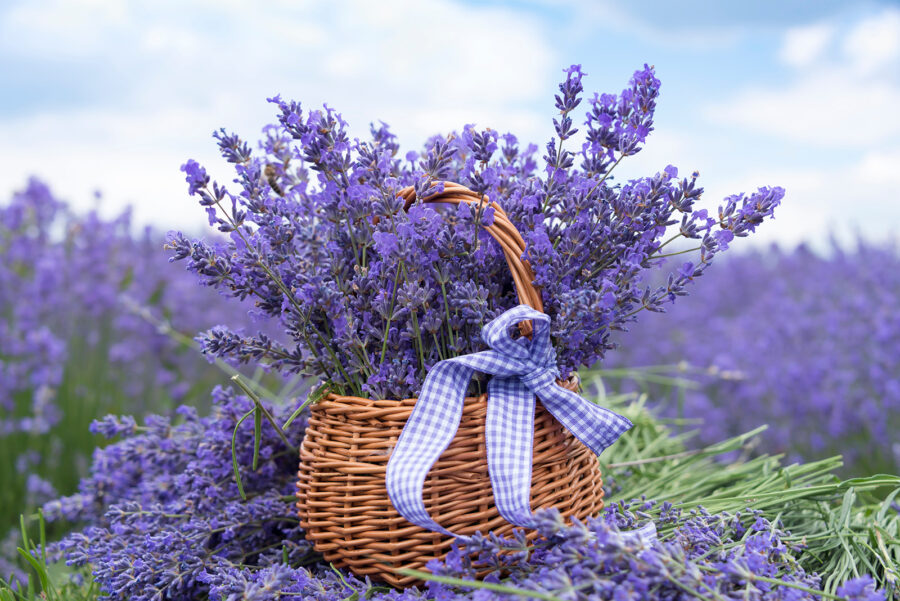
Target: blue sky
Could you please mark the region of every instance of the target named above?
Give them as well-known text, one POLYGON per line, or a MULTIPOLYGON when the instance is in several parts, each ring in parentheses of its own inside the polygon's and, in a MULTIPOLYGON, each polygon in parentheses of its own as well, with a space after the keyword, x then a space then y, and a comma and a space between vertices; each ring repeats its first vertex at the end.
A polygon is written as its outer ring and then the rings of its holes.
POLYGON ((650 175, 671 163, 688 172, 698 168, 712 207, 725 195, 765 185, 784 185, 788 193, 776 220, 759 235, 756 243, 810 241, 821 245, 832 232, 847 241, 858 232, 871 239, 895 236, 900 218, 900 3, 779 0, 775 2, 595 2, 568 0, 483 2, 390 0, 376 2, 212 1, 30 0, 0 4, 0 194, 7 196, 33 173, 49 181, 58 194, 81 208, 94 205, 93 190, 103 190, 102 210, 111 213, 133 203, 137 220, 164 228, 200 229, 205 214, 187 197, 178 166, 189 157, 207 163, 214 176, 229 178, 208 134, 222 125, 252 139, 275 116, 265 97, 280 93, 314 107, 326 101, 343 112, 353 134, 364 136, 370 121, 390 122, 405 148, 417 148, 425 136, 475 122, 542 144, 551 136, 552 98, 564 67, 576 62, 584 65, 586 92, 618 91, 644 62, 654 65, 663 84, 654 132, 644 152, 621 166, 622 176, 650 175))

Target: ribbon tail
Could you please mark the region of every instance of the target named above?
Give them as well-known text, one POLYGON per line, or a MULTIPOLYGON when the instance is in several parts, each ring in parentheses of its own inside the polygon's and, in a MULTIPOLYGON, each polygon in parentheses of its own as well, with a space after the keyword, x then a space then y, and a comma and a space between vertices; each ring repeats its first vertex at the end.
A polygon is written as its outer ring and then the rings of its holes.
POLYGON ((626 418, 587 400, 575 393, 554 384, 539 389, 538 394, 545 408, 580 441, 597 455, 614 443, 621 435, 634 425, 626 418))
POLYGON ((388 495, 395 509, 410 522, 421 527, 451 536, 455 535, 434 521, 428 513, 423 500, 424 481, 431 468, 451 442, 457 432, 463 411, 464 395, 473 371, 470 367, 451 359, 434 365, 427 376, 418 400, 398 439, 387 465, 385 479, 388 495))
POLYGON ((507 521, 518 526, 534 528, 536 524, 530 506, 533 452, 535 400, 534 393, 517 378, 503 378, 493 377, 488 384, 489 393, 485 432, 488 467, 496 507, 501 516, 507 521))

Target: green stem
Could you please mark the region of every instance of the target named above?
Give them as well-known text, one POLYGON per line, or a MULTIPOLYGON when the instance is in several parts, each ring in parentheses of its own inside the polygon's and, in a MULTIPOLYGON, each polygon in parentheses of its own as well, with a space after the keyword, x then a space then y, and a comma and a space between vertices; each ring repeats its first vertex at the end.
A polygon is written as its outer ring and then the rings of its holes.
POLYGON ((448 333, 451 345, 454 350, 456 347, 456 343, 451 323, 451 319, 449 310, 449 306, 446 289, 446 284, 441 278, 441 288, 444 305, 448 333))
POLYGON ((398 263, 391 293, 391 304, 389 314, 385 324, 385 328, 380 358, 379 363, 384 363, 388 341, 388 335, 393 315, 396 300, 397 288, 399 284, 399 280, 401 268, 401 264, 398 263))
POLYGON ((420 329, 418 323, 416 310, 412 310, 410 313, 412 323, 415 336, 417 352, 419 357, 419 365, 422 378, 424 379, 425 373, 424 345, 422 339, 420 329))
POLYGON ((292 414, 282 426, 283 429, 287 429, 290 425, 302 412, 305 408, 321 400, 329 392, 327 384, 318 390, 310 393, 307 398, 292 414))
POLYGON ((445 358, 445 353, 441 341, 439 340, 436 332, 432 332, 432 337, 439 355, 439 358, 442 362, 445 358))
POLYGON ((464 579, 435 575, 424 571, 409 569, 399 569, 398 572, 404 575, 411 576, 419 579, 457 586, 480 589, 484 589, 502 593, 531 598, 540 599, 544 601, 561 601, 560 598, 550 594, 537 591, 532 591, 495 583, 468 580, 464 579))
POLYGON ((295 452, 299 452, 297 448, 293 446, 280 426, 275 420, 274 417, 262 403, 260 399, 253 390, 246 385, 240 375, 234 375, 231 379, 247 394, 274 428, 278 436, 288 448, 295 452))
POLYGON ((805 586, 798 583, 790 582, 764 576, 754 574, 748 577, 748 580, 756 580, 776 585, 792 588, 815 595, 819 595, 830 599, 843 600, 843 597, 820 590, 805 586))
POLYGON ((689 253, 694 252, 703 248, 699 246, 692 248, 672 253, 653 255, 647 258, 648 261, 680 255, 689 253))
MULTIPOLYGON (((197 342, 172 327, 169 321, 155 317, 147 307, 143 307, 133 302, 125 302, 125 307, 152 325, 156 327, 157 331, 169 337, 176 342, 186 348, 190 348, 199 352, 200 348, 197 342)), ((232 377, 241 374, 237 370, 219 358, 215 358, 214 364, 221 370, 232 377)), ((280 398, 257 381, 252 380, 249 382, 261 395, 273 398, 280 398)))

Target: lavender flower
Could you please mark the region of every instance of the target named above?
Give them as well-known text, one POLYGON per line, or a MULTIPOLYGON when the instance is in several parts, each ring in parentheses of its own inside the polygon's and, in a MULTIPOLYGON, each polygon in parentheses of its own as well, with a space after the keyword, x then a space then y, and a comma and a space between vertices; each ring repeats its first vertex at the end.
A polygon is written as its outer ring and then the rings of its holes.
POLYGON ((874 581, 870 575, 864 575, 864 576, 848 581, 838 588, 837 594, 848 599, 848 601, 884 601, 885 597, 884 593, 876 590, 874 581))

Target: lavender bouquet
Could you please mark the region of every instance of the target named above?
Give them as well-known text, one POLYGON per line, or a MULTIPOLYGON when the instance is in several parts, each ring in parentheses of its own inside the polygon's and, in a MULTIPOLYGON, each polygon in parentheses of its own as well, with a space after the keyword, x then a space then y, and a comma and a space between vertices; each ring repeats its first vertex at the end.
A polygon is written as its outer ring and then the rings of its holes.
POLYGON ((448 181, 459 182, 502 206, 527 243, 524 258, 530 262, 552 324, 552 339, 563 379, 580 367, 594 365, 612 345, 609 333, 624 328, 641 310, 660 311, 706 270, 712 259, 735 238, 748 235, 773 212, 784 194, 780 187, 727 197, 715 214, 697 207, 702 192, 696 174, 681 179, 672 165, 651 176, 617 182, 612 173, 625 158, 639 152, 651 130, 660 83, 650 66, 636 72, 625 91, 590 97, 580 133, 573 118, 583 94, 581 67, 568 68, 555 100, 554 136, 540 157, 534 144, 522 148, 515 136, 467 125, 461 132, 428 140, 423 151, 400 155, 398 142, 385 125, 371 126, 369 140, 350 139, 342 116, 332 109, 304 112, 298 103, 271 97, 279 111, 278 124, 266 126, 256 152, 236 135, 220 131, 214 134, 223 157, 235 167, 237 190, 211 181, 204 168, 191 159, 183 167, 190 190, 207 210, 210 224, 229 236, 228 244, 212 244, 171 233, 167 242, 175 260, 182 260, 204 283, 236 298, 254 298, 258 313, 279 319, 292 341, 285 346, 264 335, 246 336, 218 326, 199 338, 208 355, 263 364, 272 369, 324 379, 335 391, 384 399, 415 396, 428 369, 440 360, 484 349, 481 326, 518 302, 502 251, 481 228, 493 221, 493 209, 441 211, 421 203, 448 181), (642 279, 667 256, 663 249, 679 238, 696 240, 696 258, 667 275, 663 286, 647 286, 642 279), (419 201, 405 211, 398 191, 412 185, 419 201))

